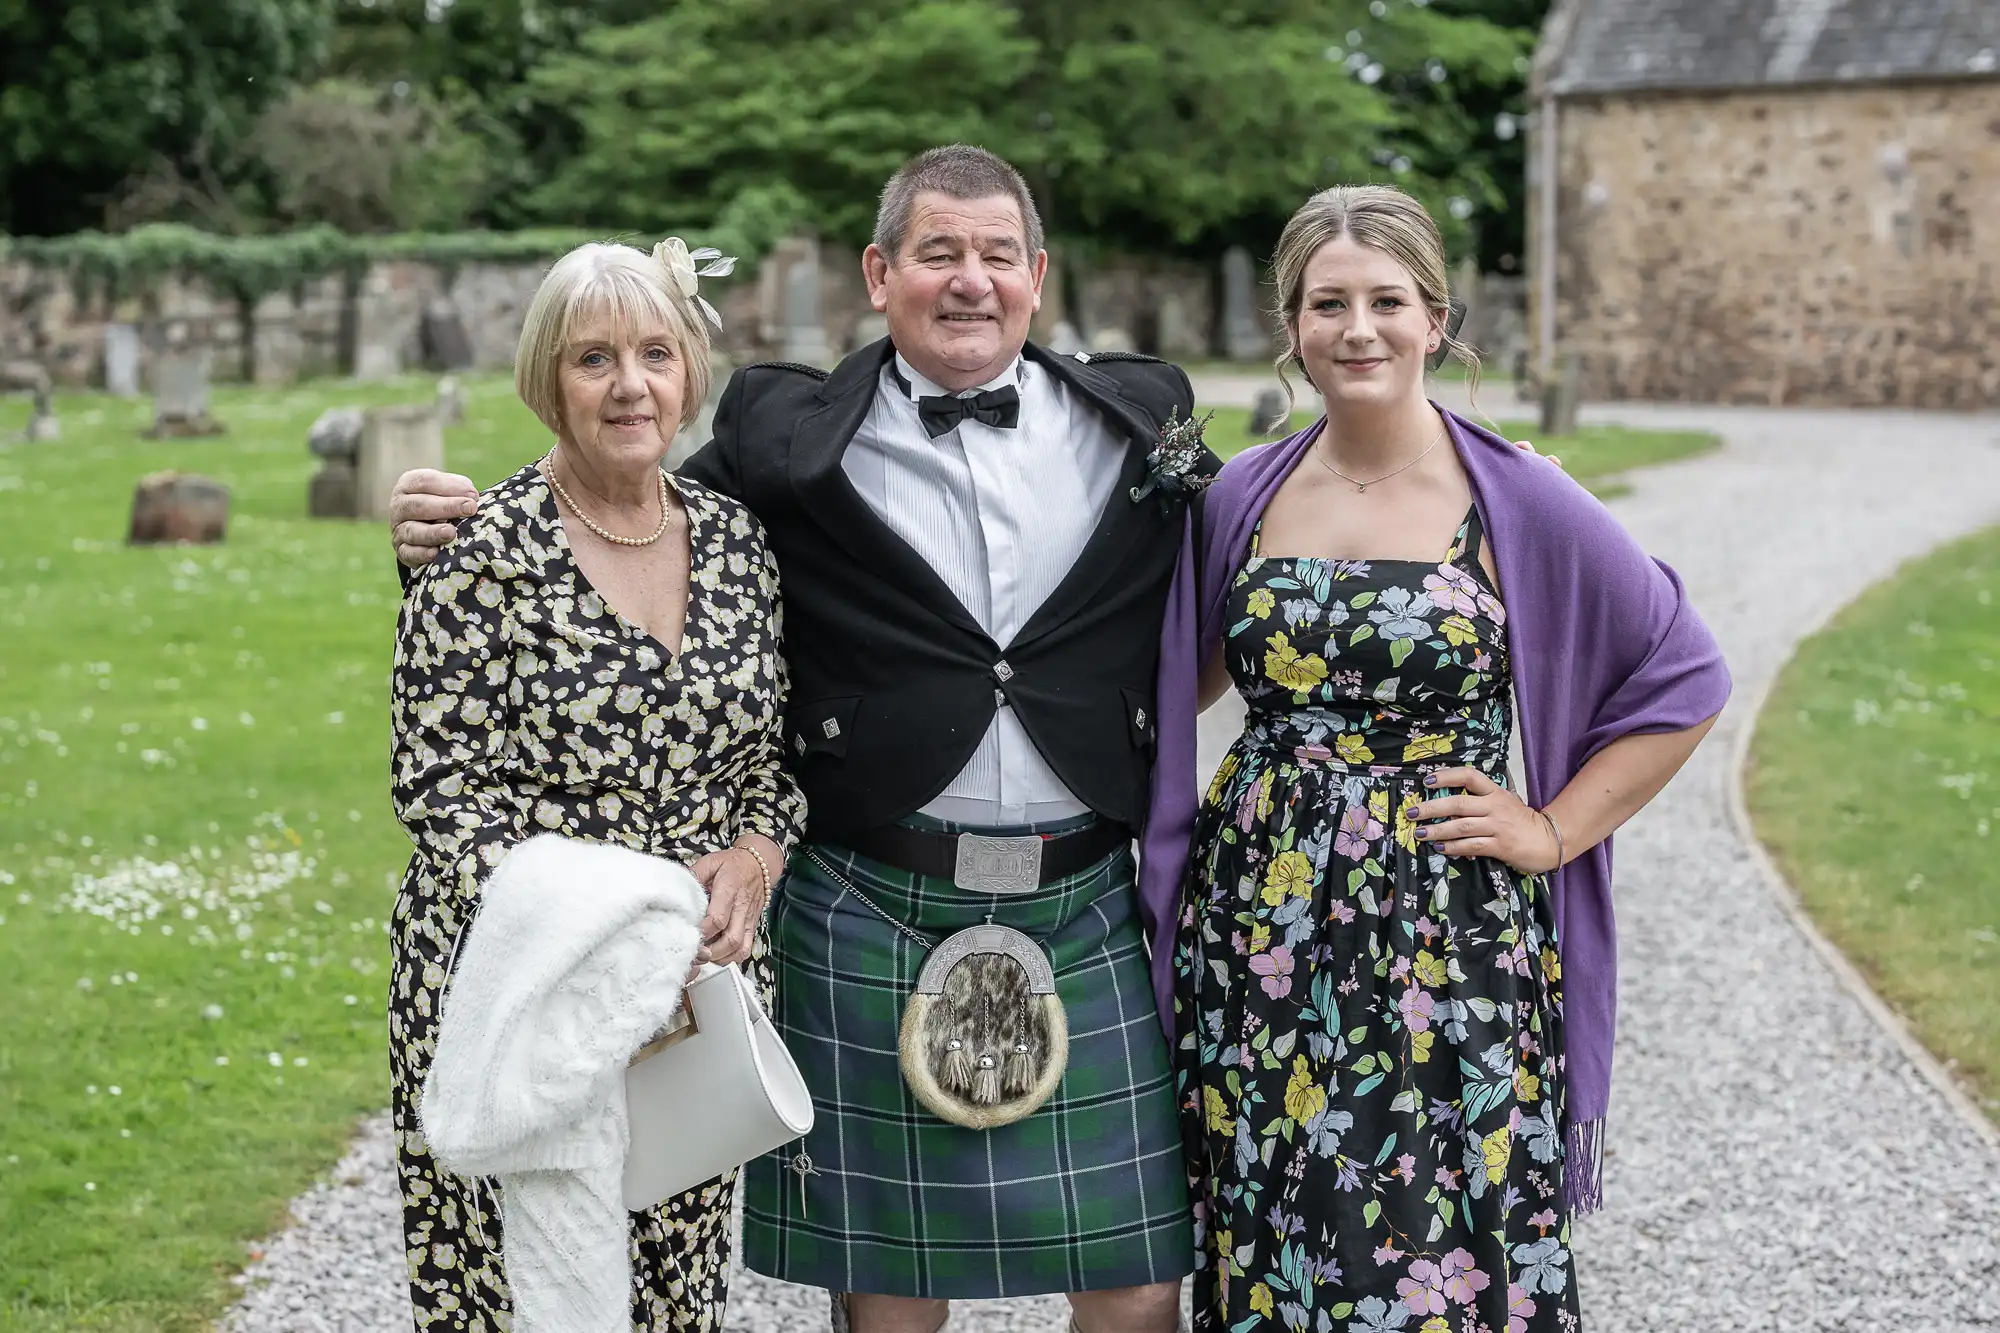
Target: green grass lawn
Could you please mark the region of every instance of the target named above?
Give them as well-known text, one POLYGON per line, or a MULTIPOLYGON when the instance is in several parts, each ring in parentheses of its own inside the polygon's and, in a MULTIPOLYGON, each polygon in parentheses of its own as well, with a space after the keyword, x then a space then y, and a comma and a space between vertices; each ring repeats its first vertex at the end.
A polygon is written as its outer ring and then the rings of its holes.
POLYGON ((2000 791, 2000 527, 1916 561, 1854 603, 1791 659, 1757 723, 1746 792, 1758 830, 1817 922, 1933 1051, 1955 1067, 1991 1116, 2000 1121, 2000 791))
MULTIPOLYGON (((1608 499, 1628 489, 1616 478, 1633 468, 1675 461, 1720 447, 1720 437, 1704 432, 1642 430, 1613 425, 1588 425, 1567 436, 1540 438, 1532 422, 1499 421, 1500 431, 1510 439, 1532 441, 1540 452, 1557 456, 1568 472, 1602 498, 1608 499)), ((1247 409, 1220 408, 1205 433, 1210 446, 1226 458, 1270 437, 1251 437, 1247 409)), ((1302 406, 1293 413, 1293 427, 1308 424, 1316 415, 1302 406)))
MULTIPOLYGON (((385 1104, 386 921, 408 845, 387 806, 387 682, 398 585, 382 525, 306 520, 307 426, 328 405, 427 400, 429 381, 277 391, 218 389, 213 407, 230 432, 210 441, 156 442, 138 438, 151 405, 93 395, 60 397, 61 441, 0 448, 0 1008, 0 1329, 155 1329, 197 1328, 228 1299, 248 1242, 282 1222, 285 1202, 334 1160, 357 1115, 385 1104), (204 472, 233 489, 227 544, 200 548, 129 548, 123 543, 134 481, 164 467, 204 472)), ((449 465, 489 484, 543 449, 545 434, 498 377, 472 382, 467 424, 447 432, 449 465)), ((0 435, 21 427, 25 402, 0 401, 0 435)))

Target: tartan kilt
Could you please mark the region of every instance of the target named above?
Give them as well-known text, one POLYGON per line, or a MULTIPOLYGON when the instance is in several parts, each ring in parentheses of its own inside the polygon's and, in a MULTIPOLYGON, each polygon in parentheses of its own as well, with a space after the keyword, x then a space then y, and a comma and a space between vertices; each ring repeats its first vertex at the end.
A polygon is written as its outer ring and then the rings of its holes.
POLYGON ((942 1121, 915 1101, 897 1063, 900 1020, 926 952, 796 853, 770 915, 777 984, 776 1023, 814 1096, 817 1119, 811 1136, 747 1164, 743 1177, 743 1262, 758 1273, 831 1290, 946 1299, 977 1299, 1106 1289, 1177 1280, 1194 1268, 1194 1244, 1169 1056, 1156 1012, 1136 909, 1132 855, 1124 850, 1085 871, 1018 898, 968 893, 946 879, 909 874, 834 845, 813 848, 885 911, 935 943, 990 916, 1035 938, 1051 957, 1070 1032, 1069 1062, 1057 1092, 1038 1111, 1011 1125, 979 1132, 942 1121), (801 1154, 811 1159, 809 1175, 795 1170, 801 1154))

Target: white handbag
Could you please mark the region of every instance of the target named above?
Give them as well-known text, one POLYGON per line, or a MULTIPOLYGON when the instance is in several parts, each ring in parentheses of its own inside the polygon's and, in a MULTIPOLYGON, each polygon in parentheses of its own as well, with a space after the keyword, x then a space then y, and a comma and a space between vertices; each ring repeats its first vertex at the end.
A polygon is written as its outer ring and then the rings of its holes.
POLYGON ((701 1184, 808 1133, 814 1124, 814 1104, 799 1070, 739 967, 707 964, 686 988, 680 1020, 635 1054, 625 1074, 630 1135, 622 1186, 624 1207, 637 1212, 701 1184))

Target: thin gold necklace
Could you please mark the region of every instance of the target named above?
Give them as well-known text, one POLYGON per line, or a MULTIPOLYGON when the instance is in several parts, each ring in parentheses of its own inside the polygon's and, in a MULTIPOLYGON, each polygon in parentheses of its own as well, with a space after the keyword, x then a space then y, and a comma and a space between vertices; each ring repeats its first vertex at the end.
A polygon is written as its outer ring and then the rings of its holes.
POLYGON ((1364 481, 1355 478, 1337 468, 1327 460, 1319 446, 1324 441, 1316 442, 1312 452, 1322 465, 1335 475, 1355 486, 1358 493, 1364 493, 1369 486, 1378 484, 1410 469, 1420 462, 1441 443, 1446 433, 1442 426, 1437 437, 1422 451, 1401 466, 1378 477, 1364 481))
POLYGON ((591 519, 573 499, 557 478, 554 462, 555 450, 551 449, 542 461, 544 474, 563 503, 595 534, 608 542, 627 547, 643 547, 653 544, 665 535, 671 525, 672 513, 668 503, 665 475, 663 471, 658 473, 659 501, 662 513, 659 525, 651 535, 641 538, 625 537, 610 532, 591 519))

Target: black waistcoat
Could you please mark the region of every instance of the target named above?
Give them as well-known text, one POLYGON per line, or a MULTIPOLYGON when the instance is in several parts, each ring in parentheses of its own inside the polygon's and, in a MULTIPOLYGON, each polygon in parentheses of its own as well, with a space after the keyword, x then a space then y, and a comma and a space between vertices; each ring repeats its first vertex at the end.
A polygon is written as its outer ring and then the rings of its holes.
POLYGON ((1024 354, 1099 411, 1128 446, 1120 480, 1075 566, 1010 644, 998 645, 920 556, 876 516, 845 476, 841 457, 871 410, 881 368, 894 352, 886 340, 851 354, 831 374, 793 365, 753 365, 735 372, 717 407, 714 440, 683 467, 684 475, 742 499, 764 526, 781 573, 790 692, 784 737, 790 763, 807 796, 811 837, 834 842, 903 817, 937 798, 968 762, 1001 706, 1012 707, 1038 750, 1074 795, 1101 815, 1139 828, 1145 814, 1154 741, 1153 698, 1161 617, 1184 527, 1186 504, 1155 493, 1135 503, 1130 492, 1146 478, 1148 456, 1171 412, 1190 415, 1192 388, 1178 367, 1137 356, 1064 358, 1030 344, 1024 354))

